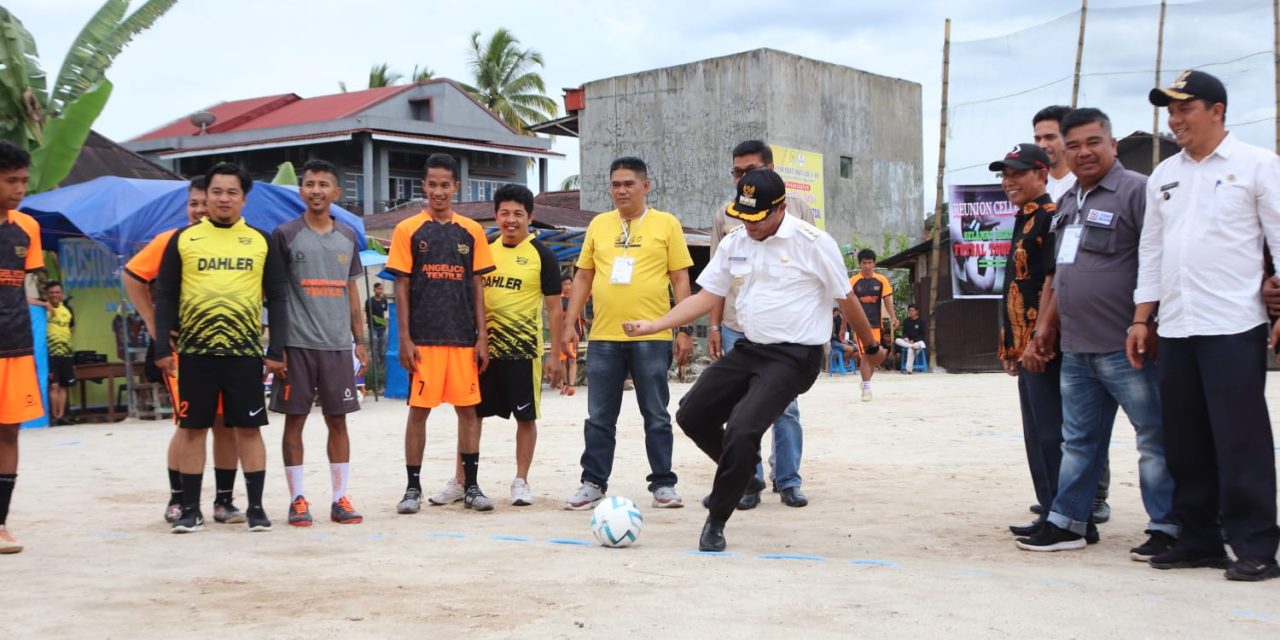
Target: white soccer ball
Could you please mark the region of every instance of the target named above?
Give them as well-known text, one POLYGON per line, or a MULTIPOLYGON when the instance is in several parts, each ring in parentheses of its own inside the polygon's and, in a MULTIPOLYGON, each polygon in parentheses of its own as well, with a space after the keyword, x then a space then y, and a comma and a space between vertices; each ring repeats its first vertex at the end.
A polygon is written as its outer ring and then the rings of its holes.
POLYGON ((636 542, 643 526, 643 517, 637 505, 631 500, 625 497, 611 496, 606 498, 594 509, 591 524, 593 533, 600 544, 610 548, 626 547, 636 542))

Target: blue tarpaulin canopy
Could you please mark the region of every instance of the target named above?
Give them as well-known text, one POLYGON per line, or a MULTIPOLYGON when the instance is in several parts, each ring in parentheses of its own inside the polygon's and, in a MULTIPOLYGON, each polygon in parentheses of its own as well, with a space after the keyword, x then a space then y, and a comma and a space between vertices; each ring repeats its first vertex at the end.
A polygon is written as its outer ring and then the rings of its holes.
MULTIPOLYGON (((85 236, 105 246, 118 256, 130 256, 158 234, 187 224, 186 207, 188 181, 131 179, 109 176, 27 197, 19 208, 37 219, 42 229, 42 242, 46 250, 56 250, 60 238, 85 236)), ((281 186, 263 182, 254 182, 242 214, 248 224, 269 233, 278 225, 296 217, 306 209, 295 187, 281 186)), ((351 212, 335 205, 329 209, 335 218, 355 230, 362 250, 366 246, 363 221, 351 212)))

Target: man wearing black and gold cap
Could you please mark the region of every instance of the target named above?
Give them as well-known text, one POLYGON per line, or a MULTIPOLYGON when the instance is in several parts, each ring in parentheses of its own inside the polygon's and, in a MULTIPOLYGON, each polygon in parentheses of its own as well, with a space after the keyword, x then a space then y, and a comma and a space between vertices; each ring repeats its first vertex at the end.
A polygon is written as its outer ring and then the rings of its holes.
POLYGON ((785 185, 780 175, 769 169, 755 169, 738 182, 736 196, 725 213, 745 224, 724 237, 716 254, 697 280, 702 289, 656 321, 630 321, 622 324, 628 336, 644 336, 685 324, 709 312, 733 287, 737 293, 733 306, 746 337, 702 374, 681 403, 675 419, 682 429, 718 466, 708 504, 709 514, 699 541, 700 551, 724 551, 723 528, 745 491, 759 460, 760 439, 772 423, 797 396, 809 389, 821 369, 824 345, 830 338, 830 308, 835 301, 860 339, 870 346, 865 356, 877 363, 885 356, 871 339, 870 326, 848 282, 842 256, 834 240, 816 227, 786 214, 785 185))

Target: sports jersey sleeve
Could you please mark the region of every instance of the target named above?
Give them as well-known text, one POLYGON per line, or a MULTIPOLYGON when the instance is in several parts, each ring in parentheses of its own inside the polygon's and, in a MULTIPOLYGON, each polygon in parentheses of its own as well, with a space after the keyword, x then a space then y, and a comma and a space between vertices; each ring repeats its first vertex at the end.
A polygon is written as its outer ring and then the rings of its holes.
POLYGON ((125 264, 125 273, 144 284, 150 283, 155 280, 160 270, 161 261, 168 243, 176 231, 169 231, 159 235, 146 245, 125 264))
POLYGON ((178 248, 178 243, 183 233, 173 233, 164 247, 156 280, 156 289, 154 294, 156 331, 155 350, 155 358, 160 359, 173 354, 168 337, 177 327, 178 321, 180 290, 182 278, 182 261, 178 248))
POLYGON ((489 244, 488 240, 482 227, 472 221, 468 226, 468 230, 473 238, 475 247, 473 252, 472 269, 473 275, 482 275, 494 271, 496 267, 489 244))
POLYGON ((667 246, 668 250, 668 273, 689 268, 694 264, 686 242, 683 229, 675 216, 671 216, 669 221, 670 229, 667 246))
POLYGON ((893 294, 893 287, 887 278, 879 274, 876 274, 876 278, 880 281, 883 287, 881 294, 881 298, 887 297, 893 294))
POLYGON ((405 221, 397 225, 393 231, 391 247, 389 251, 388 258, 385 268, 396 275, 406 277, 412 273, 413 267, 412 239, 413 227, 405 221))
POLYGON ((532 243, 539 256, 541 269, 540 274, 541 291, 544 296, 558 295, 562 293, 561 280, 558 261, 554 253, 544 244, 536 239, 532 239, 532 243))
POLYGON ((357 278, 362 275, 364 268, 360 256, 359 242, 354 231, 344 226, 341 228, 344 234, 352 243, 352 257, 350 261, 349 278, 352 279, 357 278))
POLYGON ((598 233, 598 226, 594 218, 589 224, 584 236, 581 247, 579 256, 575 264, 576 268, 582 269, 595 270, 595 248, 595 237, 598 233))
POLYGON ((31 216, 24 215, 16 220, 28 235, 29 239, 24 268, 27 273, 38 271, 45 268, 39 224, 31 216))
MULTIPOLYGON (((284 257, 287 253, 268 237, 268 248, 262 286, 270 321, 269 342, 266 353, 267 357, 273 360, 282 360, 288 332, 288 271, 284 257)), ((266 233, 259 231, 265 237, 266 233)))

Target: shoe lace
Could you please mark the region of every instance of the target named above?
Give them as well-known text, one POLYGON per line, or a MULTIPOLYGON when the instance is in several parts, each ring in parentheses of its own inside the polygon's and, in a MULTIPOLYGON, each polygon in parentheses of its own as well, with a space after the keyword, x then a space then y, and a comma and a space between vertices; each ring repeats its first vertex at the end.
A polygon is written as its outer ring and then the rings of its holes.
POLYGON ((354 512, 351 502, 349 497, 345 496, 337 500, 337 504, 341 510, 350 512, 354 512))
POLYGON ((291 505, 295 514, 302 515, 308 510, 308 504, 304 497, 298 497, 291 505))

